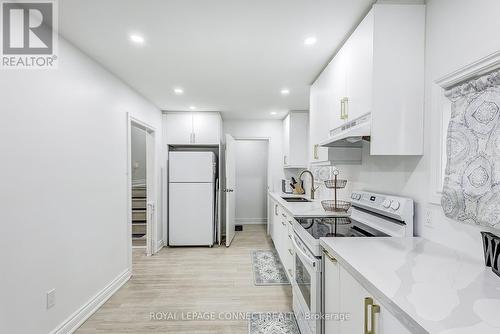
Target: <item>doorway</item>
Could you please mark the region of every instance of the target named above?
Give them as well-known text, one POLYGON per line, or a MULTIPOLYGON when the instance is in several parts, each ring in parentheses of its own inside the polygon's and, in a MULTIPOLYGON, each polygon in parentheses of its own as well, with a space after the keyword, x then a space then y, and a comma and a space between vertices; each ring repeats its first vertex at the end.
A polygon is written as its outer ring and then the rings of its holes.
POLYGON ((268 139, 236 138, 235 143, 235 185, 237 190, 235 193, 235 225, 264 224, 267 222, 267 203, 268 181, 268 139))
POLYGON ((132 267, 132 251, 150 256, 154 251, 154 242, 156 233, 156 188, 155 177, 156 173, 155 166, 155 129, 140 121, 133 118, 129 117, 129 126, 128 147, 129 151, 128 168, 128 176, 127 180, 128 184, 128 220, 127 239, 130 247, 129 256, 129 263, 132 267))

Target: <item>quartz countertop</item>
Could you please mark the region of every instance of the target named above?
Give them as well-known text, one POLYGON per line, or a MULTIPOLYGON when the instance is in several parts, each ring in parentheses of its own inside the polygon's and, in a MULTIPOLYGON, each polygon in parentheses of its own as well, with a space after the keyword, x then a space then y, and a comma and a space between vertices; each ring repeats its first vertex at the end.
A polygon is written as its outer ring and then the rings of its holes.
POLYGON ((480 258, 474 258, 464 253, 459 252, 422 238, 391 238, 320 238, 320 244, 384 306, 415 333, 464 334, 496 334, 500 333, 500 280, 480 258))
POLYGON ((350 216, 350 210, 346 213, 341 213, 328 211, 324 210, 321 204, 321 200, 316 199, 309 202, 287 202, 281 198, 284 197, 302 197, 306 198, 306 196, 302 195, 287 194, 279 192, 269 192, 269 195, 283 207, 288 212, 295 218, 310 218, 314 217, 321 218, 344 217, 350 216))

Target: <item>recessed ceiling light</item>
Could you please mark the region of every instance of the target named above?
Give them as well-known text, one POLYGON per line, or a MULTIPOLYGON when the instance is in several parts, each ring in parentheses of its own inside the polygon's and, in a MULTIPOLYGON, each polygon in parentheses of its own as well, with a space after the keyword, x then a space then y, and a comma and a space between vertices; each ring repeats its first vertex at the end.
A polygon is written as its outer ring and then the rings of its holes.
POLYGON ((144 44, 145 40, 144 37, 138 34, 131 34, 130 36, 130 40, 135 43, 138 44, 144 44))
POLYGON ((274 111, 269 113, 272 115, 276 115, 278 113, 274 111))
POLYGON ((284 95, 288 95, 290 94, 290 90, 286 88, 285 88, 281 90, 281 94, 284 95))
POLYGON ((309 36, 311 37, 307 37, 304 41, 304 44, 308 46, 313 45, 317 42, 317 38, 314 36, 309 36))
POLYGON ((180 95, 184 93, 184 90, 181 88, 174 88, 174 93, 178 95, 180 95))
POLYGON ((189 106, 190 111, 191 110, 195 110, 197 108, 194 106, 189 106))

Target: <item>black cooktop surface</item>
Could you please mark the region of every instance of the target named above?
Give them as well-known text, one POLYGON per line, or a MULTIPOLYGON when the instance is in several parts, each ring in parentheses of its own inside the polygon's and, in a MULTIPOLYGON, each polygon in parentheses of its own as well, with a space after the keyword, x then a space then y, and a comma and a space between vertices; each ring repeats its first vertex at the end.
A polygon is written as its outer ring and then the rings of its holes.
POLYGON ((316 239, 323 237, 342 237, 347 235, 349 231, 351 226, 350 222, 348 218, 301 218, 296 220, 305 230, 308 233, 316 239))

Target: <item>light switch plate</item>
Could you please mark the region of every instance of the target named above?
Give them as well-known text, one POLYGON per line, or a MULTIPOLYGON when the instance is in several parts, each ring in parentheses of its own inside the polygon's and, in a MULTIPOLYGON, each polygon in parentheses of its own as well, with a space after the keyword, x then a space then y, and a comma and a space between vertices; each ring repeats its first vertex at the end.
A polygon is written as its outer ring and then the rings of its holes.
POLYGON ((46 306, 48 310, 54 306, 55 306, 56 299, 56 290, 54 289, 51 290, 47 292, 47 297, 46 302, 47 302, 46 306))

